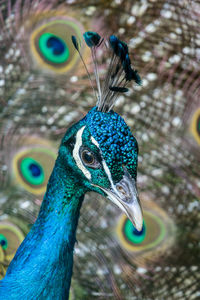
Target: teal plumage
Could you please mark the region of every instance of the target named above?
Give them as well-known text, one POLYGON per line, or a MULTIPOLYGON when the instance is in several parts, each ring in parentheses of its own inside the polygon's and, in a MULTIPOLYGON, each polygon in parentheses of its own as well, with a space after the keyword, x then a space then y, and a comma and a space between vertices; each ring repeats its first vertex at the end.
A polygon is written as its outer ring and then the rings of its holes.
POLYGON ((21 245, 9 267, 5 279, 1 282, 0 289, 1 299, 20 299, 23 297, 26 299, 52 299, 56 297, 58 299, 67 299, 71 280, 73 259, 73 249, 75 241, 75 232, 78 221, 80 207, 82 203, 84 189, 73 182, 68 176, 66 181, 66 169, 64 169, 63 162, 58 159, 48 185, 47 192, 42 205, 40 213, 36 222, 27 237, 21 245), (51 253, 50 257, 46 253, 51 253))
MULTIPOLYGON (((52 171, 55 155, 48 155, 49 151, 56 153, 61 139, 67 128, 82 118, 94 104, 94 99, 89 86, 87 76, 78 57, 71 69, 61 74, 44 64, 38 65, 37 59, 29 46, 30 37, 35 30, 55 19, 70 19, 81 28, 82 32, 93 29, 105 37, 114 33, 121 39, 128 42, 130 57, 135 56, 134 67, 139 70, 143 80, 142 87, 130 84, 129 91, 118 98, 115 109, 127 122, 138 141, 140 147, 137 178, 147 229, 145 240, 140 244, 134 244, 128 240, 130 233, 125 230, 127 224, 118 210, 95 193, 86 194, 78 225, 74 256, 74 268, 71 292, 72 299, 193 299, 198 299, 199 266, 199 173, 199 145, 198 122, 199 111, 198 24, 198 1, 172 1, 168 0, 148 1, 104 1, 100 3, 76 0, 71 5, 48 1, 48 9, 44 1, 39 1, 33 5, 28 1, 17 1, 16 9, 18 12, 14 19, 13 7, 2 1, 3 17, 6 21, 6 31, 2 38, 1 25, 0 62, 0 140, 0 238, 2 242, 8 240, 8 249, 0 249, 0 277, 4 276, 8 265, 21 241, 30 229, 30 224, 35 222, 43 195, 38 186, 28 185, 14 167, 24 158, 31 155, 43 168, 45 178, 41 191, 45 186, 52 171), (147 228, 153 228, 150 236, 147 228), (20 41, 19 32, 24 34, 20 41), (7 16, 12 10, 12 17, 7 16), (27 19, 29 24, 24 25, 27 19)), ((90 72, 92 68, 87 50, 78 31, 69 33, 81 40, 81 52, 90 72)), ((106 66, 105 56, 99 51, 97 58, 101 61, 100 77, 104 77, 106 66)), ((131 240, 138 242, 136 235, 130 235, 131 240)))

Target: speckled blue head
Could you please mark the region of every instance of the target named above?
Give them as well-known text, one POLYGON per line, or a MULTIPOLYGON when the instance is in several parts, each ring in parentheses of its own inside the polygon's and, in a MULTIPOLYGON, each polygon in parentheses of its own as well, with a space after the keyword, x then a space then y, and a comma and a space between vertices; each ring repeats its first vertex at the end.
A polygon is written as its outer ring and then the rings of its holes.
POLYGON ((124 166, 136 181, 137 171, 137 167, 138 147, 137 142, 126 123, 120 115, 113 111, 106 113, 100 111, 99 112, 96 107, 89 111, 86 117, 86 122, 89 130, 91 134, 98 143, 100 147, 102 155, 109 168, 114 182, 117 182, 123 174, 123 168, 124 166))

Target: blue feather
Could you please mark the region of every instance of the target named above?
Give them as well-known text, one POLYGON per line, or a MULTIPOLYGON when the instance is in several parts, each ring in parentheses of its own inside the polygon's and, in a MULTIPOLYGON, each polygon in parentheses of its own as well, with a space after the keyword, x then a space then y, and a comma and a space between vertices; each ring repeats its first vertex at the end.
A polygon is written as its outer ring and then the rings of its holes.
POLYGON ((83 35, 84 38, 86 43, 88 46, 88 47, 92 48, 90 47, 98 46, 101 40, 101 38, 99 34, 95 32, 89 31, 87 33, 86 31, 83 35))

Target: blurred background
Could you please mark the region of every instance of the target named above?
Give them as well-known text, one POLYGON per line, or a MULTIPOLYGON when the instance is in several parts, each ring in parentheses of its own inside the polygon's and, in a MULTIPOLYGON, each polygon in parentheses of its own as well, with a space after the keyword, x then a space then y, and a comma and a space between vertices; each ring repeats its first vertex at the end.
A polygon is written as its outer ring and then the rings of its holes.
MULTIPOLYGON (((145 228, 139 235, 124 215, 107 200, 94 193, 87 194, 81 210, 74 256, 74 271, 71 292, 71 299, 81 300, 100 299, 150 300, 155 299, 199 299, 200 261, 200 132, 200 25, 200 2, 196 0, 83 0, 60 1, 0 0, 0 278, 4 277, 6 270, 18 247, 36 219, 50 174, 53 168, 59 144, 67 128, 82 118, 95 103, 91 87, 85 70, 71 42, 71 35, 75 35, 82 42, 82 32, 89 30, 96 31, 106 38, 111 34, 115 34, 129 45, 130 56, 143 81, 142 86, 131 85, 128 93, 118 98, 115 110, 122 115, 131 129, 139 144, 138 189, 144 212, 145 228), (55 35, 64 40, 69 50, 69 55, 63 56, 60 62, 52 55, 46 55, 46 50, 39 43, 41 36, 46 34, 55 35), (33 160, 42 168, 44 175, 40 182, 35 182, 33 177, 27 175, 22 166, 27 159, 33 160)), ((108 58, 102 49, 98 53, 101 75, 103 79, 107 66, 108 58)), ((93 80, 93 71, 90 54, 83 43, 81 50, 93 80)))

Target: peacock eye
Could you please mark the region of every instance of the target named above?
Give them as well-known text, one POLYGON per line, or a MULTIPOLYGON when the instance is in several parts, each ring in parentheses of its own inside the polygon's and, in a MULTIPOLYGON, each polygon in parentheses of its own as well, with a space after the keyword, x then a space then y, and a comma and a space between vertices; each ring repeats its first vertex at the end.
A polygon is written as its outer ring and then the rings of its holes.
POLYGON ((95 158, 93 154, 92 152, 91 154, 91 152, 87 150, 83 150, 81 154, 81 157, 84 163, 89 165, 93 165, 95 162, 95 158))

